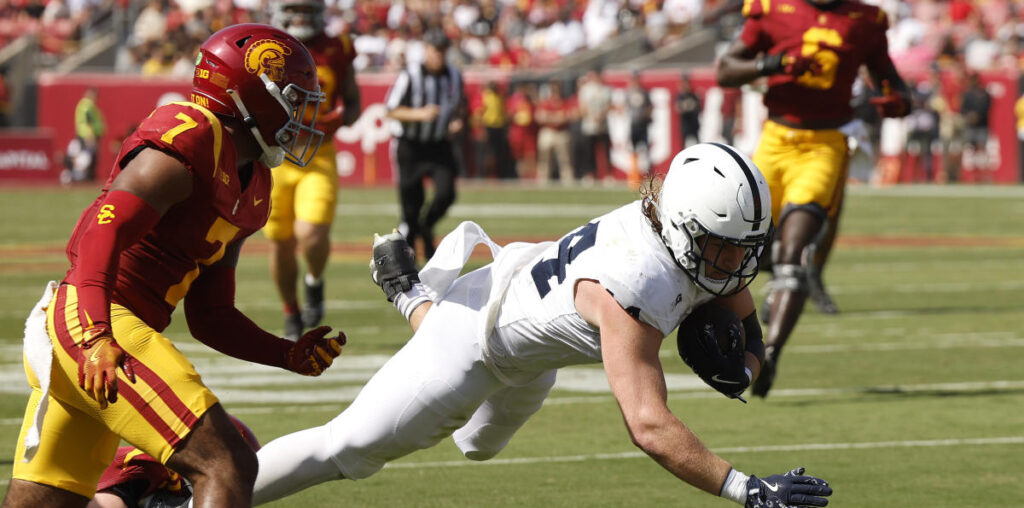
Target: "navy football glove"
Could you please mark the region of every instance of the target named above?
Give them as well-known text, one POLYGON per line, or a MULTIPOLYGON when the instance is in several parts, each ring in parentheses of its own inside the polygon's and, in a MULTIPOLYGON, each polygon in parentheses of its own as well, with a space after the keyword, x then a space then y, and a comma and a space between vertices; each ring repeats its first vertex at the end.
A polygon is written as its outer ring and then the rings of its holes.
POLYGON ((832 494, 832 490, 826 481, 816 477, 803 475, 805 469, 801 466, 782 475, 772 475, 762 479, 751 474, 747 482, 747 496, 745 507, 750 508, 822 507, 828 505, 828 500, 824 497, 832 494))
POLYGON ((727 397, 743 400, 741 396, 752 381, 745 366, 745 333, 742 323, 731 310, 716 304, 710 303, 696 307, 681 323, 677 332, 677 347, 681 358, 704 382, 727 397))

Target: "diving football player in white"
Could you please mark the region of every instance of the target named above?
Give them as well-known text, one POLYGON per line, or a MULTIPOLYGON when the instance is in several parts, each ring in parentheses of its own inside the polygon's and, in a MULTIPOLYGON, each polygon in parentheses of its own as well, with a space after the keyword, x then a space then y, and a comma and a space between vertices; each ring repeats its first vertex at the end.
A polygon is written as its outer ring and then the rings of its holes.
POLYGON ((751 507, 824 506, 831 491, 825 480, 803 475, 802 468, 761 479, 741 473, 705 447, 667 407, 664 375, 658 355, 662 341, 694 307, 714 299, 743 319, 748 345, 740 378, 723 380, 738 387, 729 396, 738 397, 759 371, 764 348, 748 285, 757 273, 757 258, 772 236, 770 193, 762 175, 749 159, 726 145, 699 143, 677 154, 659 191, 651 189, 643 198, 591 221, 555 242, 495 245, 476 224, 466 221, 444 239, 431 261, 417 274, 398 234, 375 241, 374 279, 417 330, 411 340, 374 375, 350 406, 328 424, 274 439, 258 452, 260 466, 254 494, 256 503, 268 502, 328 480, 367 478, 391 460, 434 445, 450 434, 467 459, 484 461, 495 456, 547 397, 560 366, 602 362, 633 442, 671 473, 695 487, 751 507), (477 243, 487 244, 496 258, 491 264, 456 278, 477 243))

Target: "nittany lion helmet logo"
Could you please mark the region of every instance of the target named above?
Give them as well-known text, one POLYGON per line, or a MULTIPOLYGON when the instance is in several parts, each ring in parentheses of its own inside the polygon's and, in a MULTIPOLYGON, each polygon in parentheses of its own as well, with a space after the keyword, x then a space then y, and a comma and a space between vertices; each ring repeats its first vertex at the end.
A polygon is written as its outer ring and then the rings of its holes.
POLYGON ((292 49, 272 39, 262 39, 253 43, 246 52, 245 59, 245 66, 247 71, 257 75, 265 73, 271 81, 278 82, 284 79, 285 56, 292 54, 292 49))

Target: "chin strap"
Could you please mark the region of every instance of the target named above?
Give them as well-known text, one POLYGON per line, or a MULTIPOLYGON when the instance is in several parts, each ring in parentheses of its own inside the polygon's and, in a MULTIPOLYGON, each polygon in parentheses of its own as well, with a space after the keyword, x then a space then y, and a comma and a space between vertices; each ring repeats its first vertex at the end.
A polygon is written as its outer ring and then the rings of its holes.
MULTIPOLYGON (((280 165, 284 162, 285 152, 281 147, 270 147, 265 141, 258 128, 257 120, 251 116, 237 92, 232 89, 225 90, 233 101, 243 117, 242 122, 249 130, 261 148, 262 154, 260 157, 260 162, 267 166, 272 168, 280 165)), ((261 78, 268 82, 265 74, 261 74, 261 78)), ((276 90, 276 86, 271 82, 270 83, 276 90)), ((280 96, 277 93, 275 97, 280 96)))

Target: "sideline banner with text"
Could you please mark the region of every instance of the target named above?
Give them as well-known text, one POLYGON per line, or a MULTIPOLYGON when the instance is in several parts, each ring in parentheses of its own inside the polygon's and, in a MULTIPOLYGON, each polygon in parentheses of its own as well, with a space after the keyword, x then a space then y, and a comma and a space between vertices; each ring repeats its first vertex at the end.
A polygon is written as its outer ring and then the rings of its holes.
POLYGON ((59 177, 59 168, 54 158, 54 142, 53 133, 46 129, 0 129, 0 180, 9 181, 57 182, 59 177))

